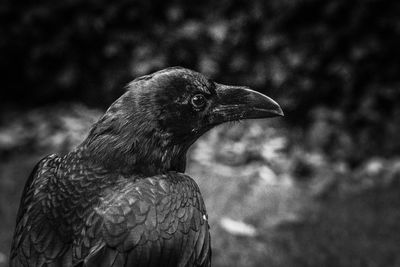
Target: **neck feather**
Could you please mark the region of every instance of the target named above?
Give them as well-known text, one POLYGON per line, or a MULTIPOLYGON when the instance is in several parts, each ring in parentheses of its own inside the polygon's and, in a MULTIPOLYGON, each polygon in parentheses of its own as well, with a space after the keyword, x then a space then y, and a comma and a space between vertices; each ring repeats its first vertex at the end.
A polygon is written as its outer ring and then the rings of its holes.
POLYGON ((109 170, 127 174, 140 174, 149 176, 164 173, 170 171, 184 172, 186 164, 186 153, 190 144, 178 144, 173 140, 172 135, 159 129, 157 122, 154 118, 158 114, 143 114, 129 110, 125 110, 126 105, 121 100, 117 100, 109 109, 101 119, 94 125, 85 141, 77 148, 88 160, 109 170))

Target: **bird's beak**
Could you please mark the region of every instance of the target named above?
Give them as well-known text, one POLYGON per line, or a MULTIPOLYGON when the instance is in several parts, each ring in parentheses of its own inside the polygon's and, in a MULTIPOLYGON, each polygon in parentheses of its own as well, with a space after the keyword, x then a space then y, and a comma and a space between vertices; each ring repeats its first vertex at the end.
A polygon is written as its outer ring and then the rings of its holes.
POLYGON ((211 123, 217 124, 229 121, 260 118, 267 118, 279 116, 285 116, 279 104, 269 97, 258 92, 245 87, 233 86, 229 86, 217 84, 216 92, 218 97, 218 101, 212 109, 212 119, 211 123))

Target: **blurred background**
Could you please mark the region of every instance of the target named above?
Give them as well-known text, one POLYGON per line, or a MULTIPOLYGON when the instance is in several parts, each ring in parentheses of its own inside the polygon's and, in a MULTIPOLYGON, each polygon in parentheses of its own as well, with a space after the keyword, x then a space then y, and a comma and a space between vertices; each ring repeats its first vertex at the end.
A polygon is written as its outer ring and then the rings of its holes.
POLYGON ((286 116, 282 119, 248 121, 218 127, 201 138, 190 150, 188 172, 199 184, 208 208, 212 234, 213 266, 353 266, 400 266, 400 71, 400 2, 393 0, 331 0, 260 0, 180 1, 118 0, 6 1, 0 4, 0 266, 6 266, 20 197, 25 181, 36 162, 49 153, 65 153, 84 139, 90 126, 123 91, 124 85, 133 78, 170 66, 178 65, 199 71, 217 81, 229 84, 247 85, 276 99, 284 109, 286 116))

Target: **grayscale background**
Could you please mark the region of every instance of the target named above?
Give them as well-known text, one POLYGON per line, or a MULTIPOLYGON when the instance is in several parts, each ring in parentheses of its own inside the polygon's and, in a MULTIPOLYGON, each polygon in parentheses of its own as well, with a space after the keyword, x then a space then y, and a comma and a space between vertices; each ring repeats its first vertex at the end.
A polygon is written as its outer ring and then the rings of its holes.
POLYGON ((400 2, 396 0, 331 0, 218 0, 191 1, 107 0, 13 1, 3 0, 0 4, 0 267, 6 266, 20 197, 25 181, 36 162, 49 153, 64 153, 83 140, 90 126, 124 89, 124 85, 133 78, 170 66, 178 65, 196 70, 219 82, 249 86, 276 99, 285 111, 286 117, 268 120, 256 120, 220 126, 203 136, 190 150, 187 172, 198 182, 207 205, 212 236, 213 266, 329 267, 380 266, 400 266, 400 2))

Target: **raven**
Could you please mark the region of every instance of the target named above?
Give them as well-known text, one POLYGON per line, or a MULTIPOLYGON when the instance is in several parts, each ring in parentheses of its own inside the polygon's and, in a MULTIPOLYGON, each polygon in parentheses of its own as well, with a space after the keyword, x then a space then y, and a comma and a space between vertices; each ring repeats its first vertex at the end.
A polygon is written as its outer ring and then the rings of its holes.
POLYGON ((271 98, 245 87, 223 85, 214 82, 197 72, 179 67, 165 69, 136 79, 127 86, 127 91, 111 105, 102 117, 94 124, 85 140, 74 150, 63 156, 51 155, 41 160, 34 168, 25 186, 21 200, 11 252, 11 266, 188 266, 211 266, 210 236, 206 210, 199 188, 193 179, 184 174, 187 150, 201 135, 213 127, 224 122, 254 118, 264 118, 284 115, 280 106, 271 98))

